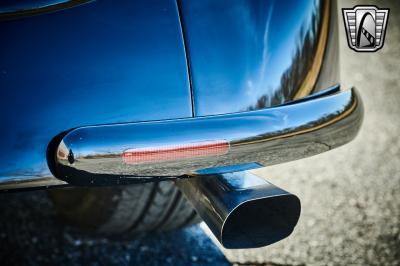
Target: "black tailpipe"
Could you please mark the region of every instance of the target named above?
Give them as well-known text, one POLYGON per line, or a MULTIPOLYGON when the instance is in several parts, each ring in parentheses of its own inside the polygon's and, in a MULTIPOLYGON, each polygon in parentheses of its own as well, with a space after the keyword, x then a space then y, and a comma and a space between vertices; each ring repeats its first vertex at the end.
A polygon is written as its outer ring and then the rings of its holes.
POLYGON ((257 176, 246 171, 238 172, 194 177, 182 179, 178 179, 176 183, 180 189, 194 206, 196 210, 209 227, 221 244, 226 248, 236 249, 241 248, 255 248, 265 246, 276 242, 283 239, 291 234, 299 219, 301 208, 300 201, 298 197, 283 190, 262 179, 257 176))

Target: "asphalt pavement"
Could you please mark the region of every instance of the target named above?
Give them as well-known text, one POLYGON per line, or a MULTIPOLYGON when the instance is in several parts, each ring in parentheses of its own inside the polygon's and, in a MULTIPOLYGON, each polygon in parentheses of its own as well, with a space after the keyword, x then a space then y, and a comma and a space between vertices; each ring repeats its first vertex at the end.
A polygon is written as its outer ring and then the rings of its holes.
POLYGON ((177 265, 390 265, 400 265, 400 52, 400 1, 341 1, 339 7, 352 7, 357 4, 376 4, 380 7, 390 7, 390 17, 384 48, 377 53, 357 53, 347 48, 342 21, 340 17, 341 69, 343 87, 356 86, 364 99, 365 119, 359 135, 352 143, 327 153, 298 161, 253 171, 300 197, 302 204, 302 212, 298 226, 290 237, 276 244, 264 248, 244 250, 226 250, 215 243, 204 224, 179 231, 139 236, 131 241, 112 240, 85 234, 63 224, 57 217, 53 208, 44 191, 0 194, 0 265, 177 265))

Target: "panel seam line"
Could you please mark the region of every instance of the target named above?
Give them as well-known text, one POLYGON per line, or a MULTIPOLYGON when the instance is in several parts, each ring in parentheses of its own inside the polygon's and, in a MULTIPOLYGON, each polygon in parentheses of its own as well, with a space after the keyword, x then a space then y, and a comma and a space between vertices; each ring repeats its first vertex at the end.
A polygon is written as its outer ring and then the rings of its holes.
POLYGON ((181 32, 182 33, 182 37, 186 62, 188 76, 189 82, 190 98, 191 96, 192 117, 195 117, 196 111, 195 113, 194 94, 193 85, 191 68, 190 64, 189 51, 187 43, 187 35, 185 31, 183 17, 183 13, 181 9, 180 1, 178 0, 176 2, 176 3, 181 32))

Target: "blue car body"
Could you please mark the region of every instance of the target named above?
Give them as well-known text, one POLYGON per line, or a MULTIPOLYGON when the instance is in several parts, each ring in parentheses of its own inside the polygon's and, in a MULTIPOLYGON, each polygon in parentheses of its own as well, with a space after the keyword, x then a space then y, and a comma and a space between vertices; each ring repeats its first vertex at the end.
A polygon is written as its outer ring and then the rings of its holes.
MULTIPOLYGON (((301 97, 299 91, 305 78, 312 67, 319 47, 323 47, 323 61, 311 90, 301 92, 306 95, 338 84, 337 66, 336 15, 332 15, 334 3, 318 1, 257 1, 245 0, 228 2, 219 0, 191 1, 156 0, 144 1, 113 1, 109 0, 87 1, 21 1, 19 7, 11 1, 4 1, 0 6, 0 30, 1 34, 0 51, 0 119, 1 123, 0 140, 0 182, 17 188, 19 182, 29 180, 32 186, 41 186, 41 180, 53 178, 47 158, 47 149, 52 140, 64 132, 75 128, 84 126, 184 118, 241 112, 266 108, 290 102, 301 97), (324 40, 320 39, 324 19, 329 27, 324 40), (45 9, 70 2, 80 3, 50 10, 45 9), (32 14, 23 10, 33 7, 39 11, 32 14)), ((63 183, 54 179, 54 184, 63 183)))

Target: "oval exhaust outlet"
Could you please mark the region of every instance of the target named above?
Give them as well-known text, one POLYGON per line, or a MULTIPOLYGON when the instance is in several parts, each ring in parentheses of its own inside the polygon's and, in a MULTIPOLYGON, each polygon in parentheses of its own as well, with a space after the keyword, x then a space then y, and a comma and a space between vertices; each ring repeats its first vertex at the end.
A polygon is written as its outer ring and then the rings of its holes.
POLYGON ((211 230, 221 244, 226 248, 234 249, 245 248, 256 248, 272 244, 285 238, 291 234, 298 221, 301 210, 301 205, 298 197, 273 185, 265 180, 258 177, 246 171, 229 173, 217 175, 209 175, 176 180, 178 186, 184 194, 194 206, 196 210, 211 230))

